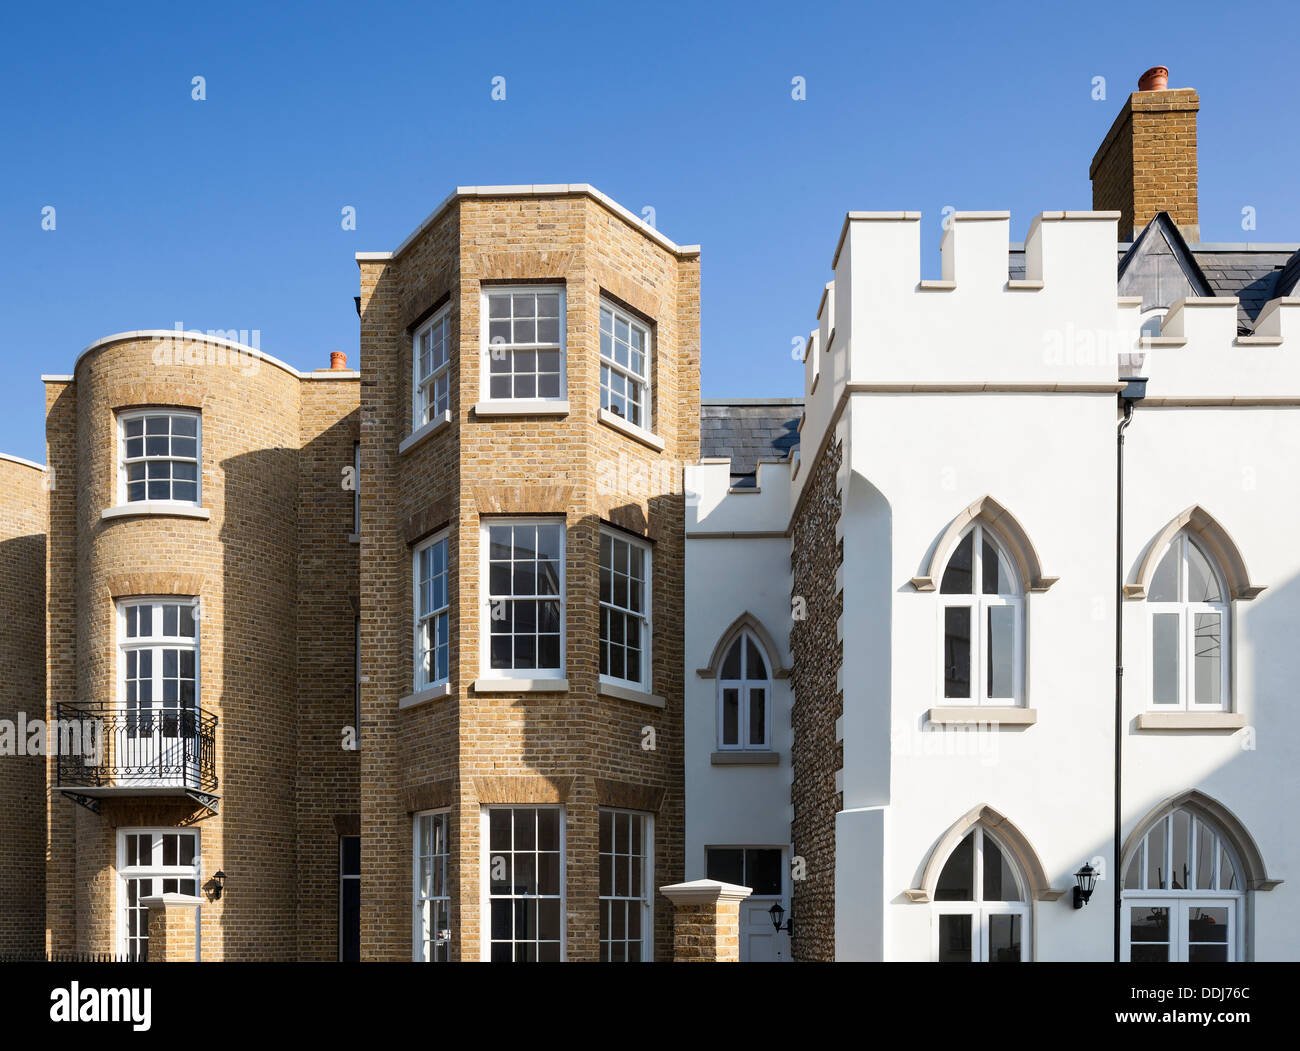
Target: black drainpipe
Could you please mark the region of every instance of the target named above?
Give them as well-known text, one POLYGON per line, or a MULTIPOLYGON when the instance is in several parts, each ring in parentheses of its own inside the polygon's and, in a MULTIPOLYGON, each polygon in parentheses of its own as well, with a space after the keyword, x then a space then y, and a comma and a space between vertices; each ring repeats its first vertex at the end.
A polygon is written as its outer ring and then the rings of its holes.
POLYGON ((1122 880, 1121 834, 1122 824, 1123 673, 1123 649, 1124 559, 1123 555, 1124 467, 1125 432, 1133 418, 1134 404, 1145 396, 1146 379, 1139 377, 1120 377, 1125 386, 1119 396, 1123 414, 1117 429, 1116 524, 1116 584, 1114 744, 1113 887, 1114 906, 1113 925, 1113 960, 1117 963, 1121 962, 1122 880))

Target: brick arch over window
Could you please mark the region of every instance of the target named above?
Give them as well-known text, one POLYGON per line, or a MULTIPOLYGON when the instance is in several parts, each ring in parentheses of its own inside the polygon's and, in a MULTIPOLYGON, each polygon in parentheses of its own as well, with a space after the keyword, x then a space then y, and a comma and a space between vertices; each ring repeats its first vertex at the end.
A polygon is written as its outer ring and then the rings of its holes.
POLYGON ((1166 524, 1147 549, 1137 570, 1135 583, 1124 585, 1125 595, 1130 598, 1145 599, 1152 578, 1167 547, 1178 533, 1185 530, 1202 546, 1224 575, 1232 599, 1252 600, 1264 590, 1266 586, 1252 583, 1241 551, 1227 530, 1200 505, 1192 505, 1166 524))
POLYGON ((1065 890, 1052 888, 1044 866, 1029 841, 1015 825, 990 806, 980 805, 969 811, 950 827, 932 849, 923 870, 919 886, 904 892, 911 901, 921 903, 933 901, 936 885, 943 868, 953 851, 973 826, 980 825, 991 833, 1001 846, 1012 854, 1027 883, 1030 896, 1038 901, 1056 901, 1065 894, 1065 890))
POLYGON ((1247 890, 1271 891, 1284 880, 1268 876, 1263 856, 1253 838, 1242 823, 1226 806, 1198 790, 1190 790, 1166 800, 1153 809, 1130 833, 1123 847, 1121 872, 1125 871, 1135 851, 1156 822, 1177 810, 1186 810, 1201 818, 1217 833, 1227 840, 1243 870, 1247 890))
POLYGON ((706 667, 697 669, 697 675, 701 678, 713 679, 717 677, 723 661, 730 646, 741 632, 747 630, 755 636, 765 651, 765 655, 772 667, 772 675, 774 679, 787 679, 791 670, 781 664, 781 652, 773 639, 756 616, 747 611, 736 618, 721 635, 706 667))
POLYGON ((1027 533, 1012 513, 988 494, 970 504, 951 522, 935 546, 923 575, 912 577, 911 582, 917 591, 934 591, 953 550, 965 531, 977 520, 998 539, 1006 552, 1016 563, 1020 576, 1029 592, 1047 591, 1059 578, 1044 575, 1038 555, 1027 533))

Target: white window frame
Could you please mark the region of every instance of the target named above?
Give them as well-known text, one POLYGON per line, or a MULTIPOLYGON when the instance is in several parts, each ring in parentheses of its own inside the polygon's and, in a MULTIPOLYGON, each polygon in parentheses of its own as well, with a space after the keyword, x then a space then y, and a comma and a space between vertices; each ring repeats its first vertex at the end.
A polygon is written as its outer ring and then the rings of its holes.
MULTIPOLYGON (((481 593, 480 668, 479 677, 485 679, 528 678, 532 679, 565 678, 567 662, 567 551, 568 527, 565 517, 557 515, 536 517, 484 517, 480 529, 480 585, 481 593), (559 667, 555 669, 492 668, 491 659, 491 629, 493 606, 490 576, 490 528, 504 526, 531 526, 547 525, 560 528, 561 536, 558 591, 557 596, 547 596, 558 600, 560 609, 559 667)), ((498 596, 504 601, 511 601, 514 596, 498 596)), ((527 600, 533 596, 518 596, 527 600)))
MULTIPOLYGON (((610 355, 605 354, 602 347, 599 357, 600 365, 624 377, 627 382, 640 390, 640 396, 636 401, 640 410, 640 420, 635 421, 619 413, 612 404, 606 405, 607 390, 602 376, 600 387, 601 408, 612 413, 631 425, 653 433, 651 380, 652 372, 651 356, 653 335, 649 324, 603 296, 599 305, 600 311, 611 313, 611 327, 622 321, 641 332, 643 339, 642 349, 644 368, 644 374, 638 374, 629 367, 621 365, 610 355)), ((598 336, 603 335, 598 324, 598 336)))
MULTIPOLYGON (((116 603, 117 665, 116 686, 117 708, 122 714, 127 714, 127 652, 148 650, 156 654, 152 659, 152 708, 160 710, 163 704, 162 692, 163 662, 159 651, 166 649, 192 649, 194 656, 194 708, 196 712, 201 708, 202 675, 201 668, 202 627, 199 597, 164 595, 160 596, 134 596, 119 598, 116 603), (192 606, 195 634, 193 638, 186 636, 168 636, 160 633, 163 615, 161 608, 166 605, 192 606), (147 637, 127 638, 127 612, 130 607, 151 607, 151 625, 159 625, 159 630, 147 637)), ((178 698, 178 711, 181 706, 178 698)))
POLYGON ((731 751, 769 752, 773 750, 772 731, 773 689, 774 685, 772 658, 756 634, 747 629, 743 629, 728 640, 722 651, 722 658, 717 670, 717 684, 715 693, 716 713, 715 734, 718 750, 731 751), (750 715, 749 690, 761 684, 765 689, 764 720, 764 742, 760 745, 749 744, 750 715), (732 688, 739 690, 738 713, 738 741, 733 744, 726 743, 724 738, 723 691, 732 688), (741 645, 741 663, 742 679, 724 679, 723 674, 727 656, 738 640, 741 645), (749 678, 748 657, 746 639, 752 642, 764 661, 766 673, 765 679, 749 678))
MULTIPOLYGON (((567 961, 567 903, 567 808, 561 804, 543 804, 520 803, 516 804, 492 804, 482 806, 480 816, 480 899, 481 961, 491 962, 491 903, 492 899, 490 878, 492 859, 490 835, 490 815, 493 810, 510 810, 521 809, 558 811, 559 816, 560 962, 567 961)), ((547 895, 548 901, 554 897, 547 895)))
MULTIPOLYGON (((612 542, 622 543, 640 550, 643 556, 644 579, 642 583, 644 612, 639 613, 626 607, 615 605, 612 600, 608 603, 598 596, 599 605, 602 612, 607 608, 615 612, 640 617, 641 676, 637 679, 620 678, 602 672, 599 677, 601 682, 649 692, 652 681, 652 660, 651 647, 653 635, 652 623, 653 551, 651 545, 630 535, 609 528, 601 527, 601 540, 608 536, 612 542)), ((605 642, 602 617, 599 632, 602 651, 605 642)))
MULTIPOLYGON (((149 879, 159 881, 166 879, 194 880, 197 897, 201 895, 203 879, 202 838, 200 829, 170 827, 132 826, 117 829, 116 844, 116 937, 117 953, 124 958, 131 952, 127 930, 128 884, 133 879, 149 879), (192 866, 166 866, 162 864, 162 838, 164 834, 186 836, 194 839, 194 860, 192 866), (126 836, 147 834, 153 837, 151 844, 151 865, 126 866, 126 836)), ((196 925, 196 960, 199 955, 199 938, 201 931, 201 907, 198 907, 198 921, 196 925)), ((163 893, 161 885, 149 896, 163 893)), ((144 918, 147 924, 147 909, 144 918)), ((147 933, 143 940, 147 943, 147 933)))
POLYGON ((962 533, 952 548, 935 587, 939 597, 937 639, 938 660, 937 703, 946 707, 1022 707, 1026 704, 1024 680, 1027 657, 1024 585, 1017 565, 999 536, 978 521, 962 533), (997 606, 1014 609, 1014 635, 1012 659, 1013 680, 1011 697, 988 697, 987 621, 988 609, 997 606), (971 609, 971 697, 946 697, 946 610, 953 607, 965 607, 971 609), (1013 578, 1015 595, 986 595, 982 593, 983 575, 983 544, 985 535, 1001 556, 1013 578), (943 576, 960 545, 972 534, 972 590, 970 594, 942 593, 943 576))
MULTIPOLYGON (((452 825, 450 807, 418 812, 413 815, 412 827, 413 837, 413 895, 412 958, 413 962, 444 962, 426 957, 424 931, 426 902, 445 902, 450 924, 451 882, 451 861, 450 838, 452 825), (444 894, 431 894, 427 897, 422 896, 420 883, 421 847, 421 823, 426 820, 443 825, 444 832, 442 842, 446 851, 427 855, 433 860, 441 859, 445 869, 443 886, 444 894)), ((451 936, 448 928, 448 937, 444 939, 433 938, 446 946, 447 960, 450 960, 451 936)))
MULTIPOLYGON (((974 884, 971 901, 932 901, 931 906, 931 960, 940 960, 940 917, 946 915, 970 915, 972 919, 972 962, 989 963, 990 917, 996 915, 1019 915, 1021 919, 1021 962, 1032 960, 1032 933, 1033 911, 1026 881, 1014 854, 996 835, 992 837, 1014 878, 1021 898, 1019 902, 999 901, 983 901, 984 866, 983 857, 984 840, 989 834, 981 824, 973 826, 973 848, 974 884)), ((966 837, 963 835, 940 867, 940 874, 966 837)))
MULTIPOLYGON (((1244 960, 1244 895, 1216 896, 1201 892, 1165 892, 1160 895, 1147 895, 1135 892, 1122 898, 1121 933, 1121 960, 1130 963, 1132 950, 1132 913, 1134 909, 1165 908, 1169 913, 1168 963, 1187 963, 1189 953, 1189 923, 1191 910, 1197 908, 1225 908, 1228 916, 1227 963, 1244 960)), ((1150 942, 1139 944, 1162 944, 1150 942)))
POLYGON ((412 418, 411 433, 415 434, 423 427, 436 422, 450 411, 450 383, 452 363, 455 357, 450 318, 451 302, 448 301, 417 328, 412 337, 412 418), (444 327, 447 350, 446 360, 432 369, 427 375, 421 375, 421 358, 420 347, 422 337, 440 326, 444 327), (446 390, 446 406, 438 408, 438 385, 445 382, 446 390))
POLYGON ((449 682, 451 645, 450 621, 451 601, 451 575, 450 564, 451 548, 448 530, 442 530, 416 545, 412 551, 413 613, 413 690, 416 692, 449 682), (440 544, 445 546, 447 565, 446 603, 425 613, 421 609, 421 580, 420 567, 421 555, 440 544), (448 653, 448 675, 437 678, 426 678, 426 664, 422 659, 424 652, 422 633, 425 621, 435 627, 439 617, 445 617, 447 621, 448 653))
POLYGON ((1148 710, 1154 712, 1233 712, 1231 681, 1233 626, 1230 592, 1221 569, 1212 555, 1183 529, 1172 539, 1155 563, 1157 570, 1174 545, 1178 545, 1179 596, 1188 596, 1189 556, 1190 546, 1195 545, 1216 579, 1223 600, 1216 603, 1192 602, 1184 598, 1177 601, 1146 601, 1146 635, 1149 659, 1146 693, 1148 710), (1198 613, 1218 614, 1221 627, 1220 648, 1220 701, 1202 703, 1195 700, 1195 618, 1198 613), (1179 617, 1178 678, 1179 700, 1175 703, 1157 703, 1155 699, 1155 667, 1156 657, 1154 631, 1155 617, 1161 614, 1175 614, 1179 617))
POLYGON ((203 498, 203 425, 202 414, 199 410, 167 407, 130 409, 117 414, 117 505, 153 505, 187 507, 201 507, 203 498), (195 458, 145 455, 128 459, 126 428, 128 422, 153 416, 183 417, 195 420, 195 458), (195 500, 156 499, 149 497, 147 481, 144 500, 129 500, 128 465, 148 462, 193 462, 195 466, 195 500))
MULTIPOLYGON (((604 902, 639 902, 641 917, 641 962, 653 962, 654 930, 653 898, 654 894, 654 814, 647 812, 623 808, 600 806, 597 811, 598 822, 601 814, 608 813, 612 815, 625 814, 642 818, 642 852, 641 895, 639 899, 630 896, 604 895, 599 894, 599 865, 597 876, 598 901, 603 915, 604 902)), ((599 849, 598 839, 598 861, 605 856, 599 849)), ((605 962, 602 942, 601 949, 601 960, 605 962)), ((598 942, 601 922, 598 918, 598 942)))
POLYGON ((482 285, 480 301, 480 351, 481 361, 480 384, 480 402, 506 404, 519 401, 561 402, 567 400, 567 313, 566 290, 564 284, 506 284, 482 285), (533 398, 514 397, 493 397, 491 390, 491 372, 492 348, 490 332, 489 296, 502 294, 557 294, 559 318, 558 343, 513 343, 503 344, 506 353, 521 351, 559 351, 559 387, 557 395, 544 397, 536 394, 533 398))

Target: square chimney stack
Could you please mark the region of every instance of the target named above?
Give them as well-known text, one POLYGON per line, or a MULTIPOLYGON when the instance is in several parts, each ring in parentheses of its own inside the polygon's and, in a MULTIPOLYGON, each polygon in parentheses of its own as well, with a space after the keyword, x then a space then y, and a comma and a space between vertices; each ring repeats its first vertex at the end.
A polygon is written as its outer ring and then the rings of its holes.
POLYGON ((1199 98, 1194 89, 1168 89, 1168 69, 1157 65, 1139 78, 1139 90, 1131 94, 1096 152, 1090 168, 1094 210, 1118 210, 1121 214, 1118 231, 1120 240, 1132 241, 1158 212, 1167 211, 1188 243, 1200 241, 1198 206, 1197 121, 1199 98))

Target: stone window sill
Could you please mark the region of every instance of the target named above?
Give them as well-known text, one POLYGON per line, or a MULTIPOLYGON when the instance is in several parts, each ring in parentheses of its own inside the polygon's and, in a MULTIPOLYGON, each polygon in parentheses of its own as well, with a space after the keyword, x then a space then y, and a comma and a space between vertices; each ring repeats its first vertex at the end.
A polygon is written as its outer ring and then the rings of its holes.
POLYGON ((663 439, 644 429, 629 422, 622 417, 601 407, 598 411, 598 420, 603 424, 628 436, 644 445, 657 451, 663 451, 665 444, 663 439))
POLYGON ((603 696, 607 696, 643 705, 660 708, 666 708, 666 701, 664 697, 640 690, 601 681, 598 688, 598 693, 603 696))
POLYGON ((452 695, 452 690, 449 683, 441 683, 415 692, 398 700, 398 709, 403 710, 413 708, 428 703, 444 699, 452 695))
POLYGON ((481 678, 474 681, 473 688, 476 694, 558 693, 568 691, 569 685, 567 678, 542 678, 538 679, 520 678, 481 678))
POLYGON ((477 402, 474 407, 474 413, 477 418, 526 415, 563 417, 569 414, 570 409, 568 400, 490 400, 477 402))
POLYGON ((190 504, 159 502, 139 501, 107 508, 103 510, 101 516, 102 520, 140 516, 157 516, 178 517, 205 520, 210 520, 210 509, 190 504))
POLYGON ((983 706, 972 705, 964 706, 935 707, 928 710, 928 719, 931 724, 941 725, 1031 726, 1037 722, 1037 711, 1031 708, 1008 706, 983 706))
POLYGON ((1142 730, 1228 731, 1233 731, 1244 728, 1247 724, 1244 714, 1228 712, 1207 712, 1181 711, 1161 712, 1149 711, 1139 714, 1137 721, 1137 729, 1142 730))
POLYGON ((712 766, 764 766, 779 765, 780 755, 775 751, 724 750, 711 753, 710 760, 712 766))
POLYGON ((445 411, 414 431, 398 445, 398 451, 399 455, 406 453, 437 433, 450 426, 451 420, 450 411, 445 411))

